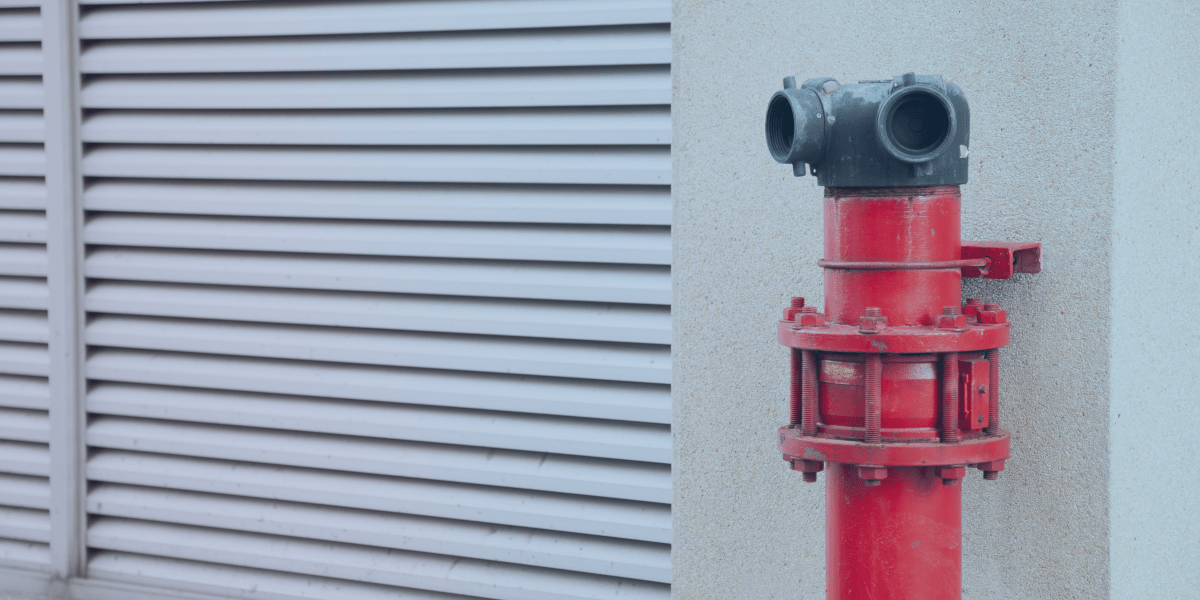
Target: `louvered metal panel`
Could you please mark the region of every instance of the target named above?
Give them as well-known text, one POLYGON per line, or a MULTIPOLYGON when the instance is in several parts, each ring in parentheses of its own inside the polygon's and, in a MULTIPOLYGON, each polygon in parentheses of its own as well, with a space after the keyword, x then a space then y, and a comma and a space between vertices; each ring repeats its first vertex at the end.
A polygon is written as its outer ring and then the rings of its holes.
POLYGON ((41 90, 42 60, 42 22, 37 2, 0 2, 0 566, 45 569, 49 567, 50 518, 49 463, 49 353, 46 345, 49 341, 46 245, 47 240, 43 106, 41 90))
MULTIPOLYGON (((670 2, 536 0, 195 2, 85 2, 79 23, 86 258, 89 574, 94 577, 232 597, 498 599, 668 598, 670 594, 670 2)), ((0 289, 13 291, 0 316, 16 333, 9 355, 34 344, 38 295, 14 273, 0 272, 0 289)), ((0 231, 0 256, 37 230, 31 181, 13 179, 11 209, 26 228, 0 231)), ((36 115, 16 112, 0 121, 16 154, 38 129, 36 115)), ((29 445, 40 430, 32 408, 11 406, 13 444, 29 445)))

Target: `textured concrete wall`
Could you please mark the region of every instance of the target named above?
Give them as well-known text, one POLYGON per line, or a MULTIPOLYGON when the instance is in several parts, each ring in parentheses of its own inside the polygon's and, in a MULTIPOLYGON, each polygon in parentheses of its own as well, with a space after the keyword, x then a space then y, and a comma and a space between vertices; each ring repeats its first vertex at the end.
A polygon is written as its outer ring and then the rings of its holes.
POLYGON ((971 183, 963 187, 964 238, 1044 242, 1045 270, 1008 281, 968 282, 965 293, 1002 303, 1015 325, 1001 372, 1005 427, 1014 432, 1013 458, 998 482, 983 482, 977 472, 964 485, 964 589, 966 598, 1107 598, 1109 582, 1108 477, 1110 270, 1113 203, 1114 121, 1118 7, 1115 1, 1072 6, 1050 1, 1023 3, 936 1, 892 3, 856 0, 821 2, 676 0, 673 29, 675 250, 674 437, 674 597, 682 599, 823 598, 823 484, 806 485, 782 463, 773 446, 773 430, 786 421, 786 350, 775 343, 775 323, 789 295, 804 295, 820 307, 820 189, 769 159, 762 134, 766 101, 785 75, 835 77, 844 82, 890 77, 908 71, 942 74, 965 89, 972 107, 971 183))
POLYGON ((1200 288, 1200 47, 1200 4, 1169 1, 1121 2, 1116 104, 1116 165, 1112 265, 1113 275, 1110 430, 1111 561, 1113 598, 1191 599, 1200 596, 1200 471, 1196 433, 1200 418, 1200 322, 1194 316, 1200 288))

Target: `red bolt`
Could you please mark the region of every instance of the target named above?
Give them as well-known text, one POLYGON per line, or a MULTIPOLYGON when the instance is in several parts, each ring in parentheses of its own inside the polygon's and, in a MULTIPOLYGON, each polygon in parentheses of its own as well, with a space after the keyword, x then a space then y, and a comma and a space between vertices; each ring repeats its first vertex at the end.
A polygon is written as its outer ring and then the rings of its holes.
POLYGON ((824 465, 823 461, 801 460, 795 460, 793 463, 793 469, 802 472, 804 482, 809 483, 817 482, 817 473, 823 471, 824 465))
POLYGON ((982 300, 978 298, 969 298, 963 308, 962 313, 970 319, 977 318, 978 309, 982 308, 983 304, 982 300))
POLYGON ((935 317, 935 325, 938 329, 963 330, 966 326, 966 317, 962 314, 959 306, 945 306, 942 310, 942 314, 935 317))
POLYGON ((797 318, 797 325, 803 327, 813 327, 824 326, 825 323, 823 314, 817 312, 816 308, 807 306, 800 309, 800 313, 797 318))
POLYGON ((1003 459, 976 464, 975 466, 983 472, 984 480, 993 481, 998 479, 999 471, 1005 470, 1005 460, 1003 459))
POLYGON ((960 480, 964 477, 966 471, 965 466, 959 465, 953 465, 951 466, 943 466, 938 468, 938 476, 943 479, 943 484, 949 486, 958 485, 960 480))
POLYGON ((883 316, 881 308, 875 307, 868 307, 866 310, 866 315, 860 318, 860 333, 868 334, 880 332, 887 328, 887 317, 883 316))
POLYGON ((872 487, 880 485, 882 479, 887 478, 887 471, 886 467, 869 465, 863 465, 858 468, 860 478, 863 479, 865 486, 872 487))
POLYGON ((799 309, 804 307, 805 303, 805 297, 791 297, 791 307, 799 309))
POLYGON ((1006 311, 999 309, 998 303, 985 303, 979 312, 978 316, 980 323, 989 324, 1004 323, 1007 319, 1006 311))

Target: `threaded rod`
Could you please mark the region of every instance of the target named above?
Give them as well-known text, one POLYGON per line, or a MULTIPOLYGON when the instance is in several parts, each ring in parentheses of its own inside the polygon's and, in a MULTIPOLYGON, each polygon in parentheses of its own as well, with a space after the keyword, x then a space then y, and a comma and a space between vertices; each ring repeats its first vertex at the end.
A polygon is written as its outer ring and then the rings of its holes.
POLYGON ((999 347, 988 351, 986 356, 989 363, 989 389, 990 393, 989 402, 989 423, 984 432, 990 435, 998 433, 999 427, 999 383, 998 379, 999 365, 999 347))
POLYGON ((871 444, 881 444, 881 356, 877 354, 869 354, 866 359, 865 380, 865 433, 864 442, 871 444))
POLYGON ((958 394, 959 381, 958 364, 958 353, 944 353, 943 358, 942 398, 941 443, 960 443, 960 434, 958 426, 959 399, 958 394))
POLYGON ((801 383, 802 379, 801 351, 797 349, 791 349, 790 366, 790 425, 800 425, 802 417, 801 415, 802 397, 801 383))
POLYGON ((816 434, 817 392, 816 386, 817 374, 817 369, 814 350, 801 350, 802 355, 801 410, 802 415, 801 422, 801 434, 807 436, 816 434))

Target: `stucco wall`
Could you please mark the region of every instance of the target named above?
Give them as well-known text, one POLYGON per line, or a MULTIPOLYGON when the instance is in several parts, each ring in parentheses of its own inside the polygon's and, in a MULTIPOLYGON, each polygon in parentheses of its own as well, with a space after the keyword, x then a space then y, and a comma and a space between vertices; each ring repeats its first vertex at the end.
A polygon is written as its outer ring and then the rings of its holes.
POLYGON ((1200 292, 1200 62, 1200 4, 1167 0, 1152 2, 1121 2, 1118 64, 1115 190, 1112 265, 1113 276, 1111 374, 1111 566, 1113 598, 1191 599, 1200 596, 1200 467, 1197 463, 1196 433, 1200 418, 1200 319, 1193 317, 1200 292))
POLYGON ((1113 223, 1114 103, 1118 7, 1115 1, 1068 7, 1058 2, 807 2, 676 0, 673 29, 674 278, 674 598, 823 598, 823 483, 806 485, 780 461, 773 444, 773 430, 786 421, 786 351, 775 342, 775 322, 790 295, 803 295, 820 307, 820 194, 812 178, 796 178, 768 157, 762 133, 766 101, 785 75, 835 77, 844 82, 889 77, 909 71, 941 74, 963 87, 972 106, 971 183, 963 187, 964 238, 1043 242, 1044 272, 1007 281, 968 282, 966 294, 996 301, 1009 310, 1013 340, 1001 369, 1004 425, 1014 433, 1013 458, 998 482, 983 482, 976 471, 964 487, 964 598, 1107 598, 1109 582, 1108 480, 1110 264, 1113 223))

